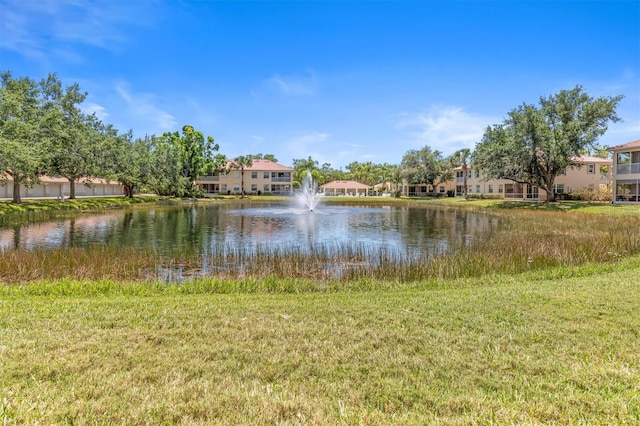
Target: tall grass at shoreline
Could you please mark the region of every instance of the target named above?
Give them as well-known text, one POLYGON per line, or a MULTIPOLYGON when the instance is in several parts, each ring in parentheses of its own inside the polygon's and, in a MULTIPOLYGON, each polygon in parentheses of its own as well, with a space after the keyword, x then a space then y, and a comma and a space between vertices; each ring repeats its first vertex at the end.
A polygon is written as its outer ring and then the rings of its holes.
POLYGON ((519 210, 495 212, 502 220, 503 225, 491 235, 466 246, 457 247, 450 253, 427 252, 412 254, 409 258, 402 253, 392 253, 358 244, 274 250, 268 247, 250 247, 228 246, 218 252, 205 255, 183 251, 167 256, 160 256, 149 250, 144 250, 96 246, 83 249, 74 248, 28 251, 7 250, 0 252, 0 282, 11 283, 63 278, 92 279, 183 281, 193 279, 231 279, 235 280, 280 279, 350 282, 360 280, 374 280, 406 282, 474 277, 490 274, 511 274, 562 266, 573 266, 593 262, 612 262, 629 255, 640 252, 640 217, 589 215, 561 212, 519 210))

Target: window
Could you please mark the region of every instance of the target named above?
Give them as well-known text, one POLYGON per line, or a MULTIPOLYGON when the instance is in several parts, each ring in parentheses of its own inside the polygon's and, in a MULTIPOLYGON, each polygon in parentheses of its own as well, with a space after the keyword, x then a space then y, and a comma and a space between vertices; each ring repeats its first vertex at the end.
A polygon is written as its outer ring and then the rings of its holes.
POLYGON ((488 193, 493 193, 493 186, 494 185, 490 184, 488 186, 488 193))
POLYGON ((631 153, 629 152, 621 152, 617 154, 617 164, 619 165, 623 165, 630 164, 631 162, 631 153))
POLYGON ((565 193, 564 184, 554 184, 553 186, 553 190, 554 194, 563 194, 565 193))
POLYGON ((502 193, 504 192, 504 188, 503 184, 499 184, 498 189, 498 193, 502 193))
POLYGON ((235 171, 233 174, 233 177, 236 178, 240 178, 240 173, 239 171, 235 171))
POLYGON ((221 184, 220 189, 222 191, 227 191, 227 184, 221 184))
POLYGON ((256 171, 252 171, 251 174, 251 178, 253 179, 257 179, 258 176, 258 172, 256 171))
POLYGON ((257 192, 257 184, 252 184, 251 187, 251 191, 253 192, 257 192))
POLYGON ((587 170, 588 173, 591 174, 595 173, 595 165, 593 164, 589 164, 587 170))
POLYGON ((269 188, 270 188, 269 184, 264 184, 263 187, 263 191, 265 192, 269 192, 269 188))
POLYGON ((233 189, 234 192, 239 192, 240 190, 240 185, 236 184, 234 184, 233 189))
POLYGON ((445 187, 444 186, 440 186, 439 188, 439 192, 442 193, 446 192, 445 191, 445 187))
POLYGON ((476 185, 476 192, 478 193, 482 192, 480 190, 480 185, 476 185))
POLYGON ((476 170, 475 172, 475 176, 476 178, 480 178, 480 170, 476 170))
POLYGON ((270 173, 266 171, 263 174, 263 178, 265 179, 269 179, 270 175, 270 173))

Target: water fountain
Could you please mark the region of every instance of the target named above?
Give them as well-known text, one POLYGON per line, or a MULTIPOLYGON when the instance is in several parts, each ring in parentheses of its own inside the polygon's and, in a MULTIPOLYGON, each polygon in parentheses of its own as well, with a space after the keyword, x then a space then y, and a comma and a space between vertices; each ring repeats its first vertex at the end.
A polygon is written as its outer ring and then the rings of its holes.
POLYGON ((320 200, 320 196, 317 191, 317 183, 313 179, 310 171, 308 169, 307 173, 302 183, 301 192, 298 197, 302 202, 305 207, 310 211, 314 210, 320 200))

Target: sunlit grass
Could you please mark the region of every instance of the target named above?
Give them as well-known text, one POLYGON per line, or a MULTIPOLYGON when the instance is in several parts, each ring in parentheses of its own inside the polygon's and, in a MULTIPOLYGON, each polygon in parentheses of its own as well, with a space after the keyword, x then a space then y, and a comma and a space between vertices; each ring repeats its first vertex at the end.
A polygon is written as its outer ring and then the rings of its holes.
POLYGON ((63 202, 56 199, 26 199, 20 204, 15 204, 8 200, 0 200, 0 225, 5 225, 24 222, 46 220, 58 217, 62 217, 82 211, 92 211, 106 209, 120 208, 131 205, 142 203, 155 202, 161 199, 161 197, 151 196, 138 196, 131 199, 127 197, 120 196, 116 197, 92 197, 71 199, 67 199, 63 202))
POLYGON ((61 281, 0 287, 0 418, 7 424, 364 424, 637 424, 640 420, 640 310, 640 258, 636 256, 605 266, 591 264, 576 268, 558 268, 518 275, 502 275, 439 281, 419 288, 401 287, 379 291, 343 291, 301 294, 212 294, 213 289, 195 284, 129 283, 114 281, 61 281))

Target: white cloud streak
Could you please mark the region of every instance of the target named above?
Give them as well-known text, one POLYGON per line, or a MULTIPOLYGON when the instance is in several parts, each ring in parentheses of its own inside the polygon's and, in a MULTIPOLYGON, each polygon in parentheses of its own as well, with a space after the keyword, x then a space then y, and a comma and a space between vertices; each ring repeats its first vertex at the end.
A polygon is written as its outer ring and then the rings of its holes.
POLYGON ((158 102, 155 95, 143 93, 131 93, 125 86, 123 82, 115 85, 115 90, 126 105, 126 112, 136 120, 149 133, 154 133, 174 130, 177 124, 175 117, 158 106, 158 102))
POLYGON ((97 118, 103 121, 111 115, 107 111, 105 107, 96 103, 92 102, 85 102, 81 107, 82 112, 86 114, 95 114, 97 118))
POLYGON ((98 2, 71 0, 4 0, 0 5, 0 49, 4 49, 14 51, 32 60, 43 61, 55 55, 70 58, 76 62, 81 59, 74 46, 79 45, 87 45, 101 48, 108 51, 119 51, 127 42, 126 29, 133 26, 137 27, 147 25, 152 18, 153 2, 147 1, 136 1, 132 2, 116 1, 98 2))
POLYGON ((307 71, 307 74, 302 76, 297 76, 293 75, 285 76, 278 74, 274 75, 266 81, 266 85, 273 90, 281 94, 288 96, 309 96, 315 94, 317 90, 317 80, 314 71, 307 71))
POLYGON ((467 112, 462 107, 454 106, 432 106, 428 111, 419 113, 404 113, 398 115, 399 119, 396 123, 396 128, 408 131, 413 144, 417 148, 427 145, 442 152, 446 155, 462 148, 474 148, 476 143, 480 141, 487 126, 501 122, 499 118, 484 116, 467 112))

